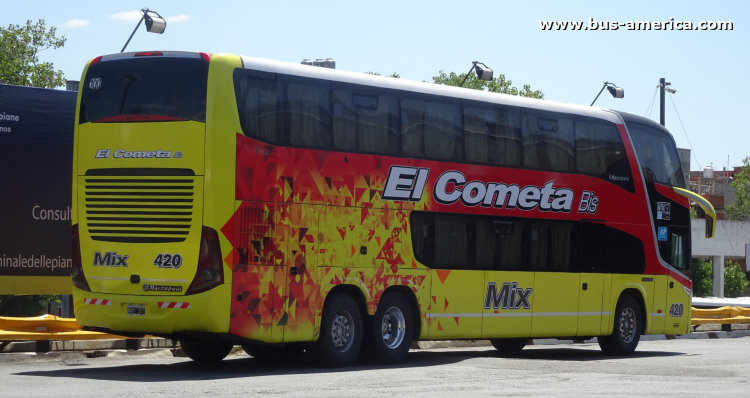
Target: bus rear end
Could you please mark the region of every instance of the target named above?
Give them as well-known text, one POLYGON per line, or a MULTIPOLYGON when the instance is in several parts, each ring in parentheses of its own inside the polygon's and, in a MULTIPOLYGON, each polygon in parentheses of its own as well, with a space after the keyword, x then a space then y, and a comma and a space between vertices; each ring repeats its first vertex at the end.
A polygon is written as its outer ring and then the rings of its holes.
POLYGON ((146 52, 119 54, 94 58, 84 72, 79 97, 74 156, 72 249, 75 310, 78 321, 83 326, 116 332, 145 333, 168 335, 182 331, 225 332, 228 326, 230 288, 224 282, 223 259, 219 244, 218 227, 203 225, 205 161, 206 105, 210 56, 204 53, 146 52))

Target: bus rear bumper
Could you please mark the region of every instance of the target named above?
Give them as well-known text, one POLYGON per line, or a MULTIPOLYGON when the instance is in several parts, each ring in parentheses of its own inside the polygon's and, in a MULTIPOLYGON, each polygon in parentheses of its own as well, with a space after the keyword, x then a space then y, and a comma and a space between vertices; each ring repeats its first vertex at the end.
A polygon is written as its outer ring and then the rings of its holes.
POLYGON ((187 296, 147 296, 94 293, 73 288, 74 307, 77 321, 80 325, 85 327, 109 329, 114 332, 123 332, 162 335, 184 332, 227 333, 229 329, 231 284, 224 284, 206 292, 187 296), (129 313, 128 308, 143 308, 144 315, 129 313))

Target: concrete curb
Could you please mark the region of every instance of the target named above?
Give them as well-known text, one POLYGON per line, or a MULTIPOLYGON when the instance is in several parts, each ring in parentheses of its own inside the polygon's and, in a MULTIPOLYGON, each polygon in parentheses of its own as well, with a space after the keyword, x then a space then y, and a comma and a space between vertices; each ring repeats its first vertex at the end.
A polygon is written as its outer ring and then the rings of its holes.
POLYGON ((15 342, 11 343, 2 350, 2 353, 43 352, 70 351, 114 350, 132 350, 162 348, 174 348, 178 346, 176 341, 159 338, 146 338, 142 339, 137 339, 87 340, 65 341, 38 341, 15 342))

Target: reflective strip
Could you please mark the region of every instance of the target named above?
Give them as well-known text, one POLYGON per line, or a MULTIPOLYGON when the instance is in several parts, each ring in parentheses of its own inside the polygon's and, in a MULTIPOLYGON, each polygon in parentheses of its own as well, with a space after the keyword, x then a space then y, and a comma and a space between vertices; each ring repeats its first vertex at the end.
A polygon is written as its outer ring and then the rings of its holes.
POLYGON ((665 313, 652 313, 651 316, 654 317, 661 317, 665 316, 665 313))
POLYGON ((565 312, 533 313, 529 312, 523 313, 507 312, 509 313, 466 313, 430 314, 429 317, 436 318, 475 317, 525 317, 548 316, 590 316, 611 315, 611 312, 565 312))
POLYGON ((84 300, 84 304, 99 305, 112 305, 112 304, 111 300, 105 299, 101 299, 85 298, 84 300))
POLYGON ((129 279, 130 278, 118 277, 101 277, 94 276, 90 277, 87 277, 87 279, 98 280, 121 280, 128 281, 129 279))
POLYGON ((190 308, 190 303, 184 302, 158 302, 158 307, 160 308, 179 309, 183 309, 190 308))
POLYGON ((145 278, 140 279, 143 281, 152 282, 163 282, 182 283, 186 283, 187 281, 188 280, 180 279, 157 279, 145 278))

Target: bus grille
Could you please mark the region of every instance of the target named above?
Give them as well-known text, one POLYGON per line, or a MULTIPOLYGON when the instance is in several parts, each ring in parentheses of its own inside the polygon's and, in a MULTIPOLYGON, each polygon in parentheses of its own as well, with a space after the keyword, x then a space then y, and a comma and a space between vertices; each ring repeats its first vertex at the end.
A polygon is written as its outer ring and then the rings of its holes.
POLYGON ((164 243, 185 241, 189 233, 194 214, 195 177, 164 176, 160 177, 145 177, 141 176, 129 178, 117 177, 108 177, 94 178, 86 175, 84 184, 85 192, 84 198, 85 202, 86 228, 93 240, 101 241, 135 243, 164 243))

